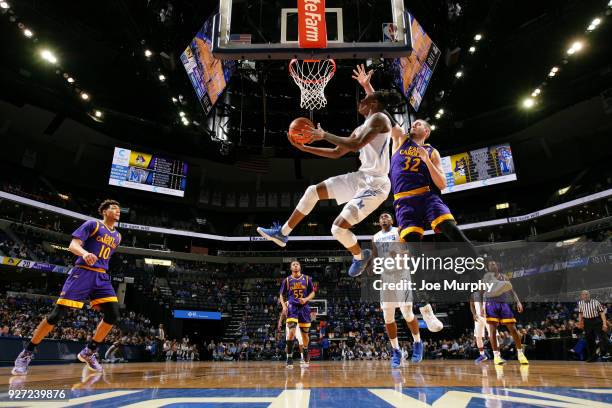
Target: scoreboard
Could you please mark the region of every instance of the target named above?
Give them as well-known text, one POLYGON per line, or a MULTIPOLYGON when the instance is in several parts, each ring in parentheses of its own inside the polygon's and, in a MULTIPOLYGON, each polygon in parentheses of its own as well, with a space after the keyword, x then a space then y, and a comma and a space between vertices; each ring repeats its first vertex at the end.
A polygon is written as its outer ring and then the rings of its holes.
POLYGON ((441 55, 441 51, 433 42, 429 36, 418 22, 410 13, 406 12, 406 19, 410 24, 412 44, 413 49, 409 56, 399 58, 394 60, 392 65, 394 73, 394 81, 396 85, 408 99, 415 111, 418 111, 434 70, 441 55))
POLYGON ((443 157, 441 158, 441 162, 446 178, 447 188, 441 191, 443 194, 491 185, 501 183, 513 181, 517 179, 511 148, 509 144, 501 144, 443 157))
POLYGON ((114 152, 109 181, 110 185, 117 186, 177 196, 184 197, 188 165, 184 161, 166 158, 151 154, 134 151, 133 150, 115 147, 114 152))

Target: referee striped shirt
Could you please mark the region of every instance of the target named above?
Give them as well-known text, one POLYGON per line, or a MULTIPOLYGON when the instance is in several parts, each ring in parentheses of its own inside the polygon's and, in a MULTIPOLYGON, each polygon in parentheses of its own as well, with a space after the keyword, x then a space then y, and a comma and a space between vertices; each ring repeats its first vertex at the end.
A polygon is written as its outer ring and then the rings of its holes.
POLYGON ((594 299, 590 299, 589 301, 584 301, 582 300, 578 301, 578 307, 579 313, 582 313, 584 318, 589 318, 587 319, 595 318, 599 317, 599 314, 605 310, 605 309, 598 300, 594 299))

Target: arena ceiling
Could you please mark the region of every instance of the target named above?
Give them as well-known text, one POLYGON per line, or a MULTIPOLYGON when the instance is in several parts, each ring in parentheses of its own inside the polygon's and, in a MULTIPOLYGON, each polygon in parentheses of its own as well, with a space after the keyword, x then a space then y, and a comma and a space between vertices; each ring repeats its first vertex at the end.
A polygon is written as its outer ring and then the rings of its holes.
MULTIPOLYGON (((112 0, 95 4, 62 0, 45 2, 23 0, 9 2, 11 15, 5 11, 0 15, 1 77, 2 98, 14 104, 34 104, 56 112, 58 123, 68 116, 127 143, 163 149, 176 153, 223 159, 219 154, 219 144, 211 142, 205 127, 205 121, 178 56, 214 9, 217 1, 136 1, 112 0), (41 47, 52 47, 61 63, 61 69, 48 66, 39 57, 41 47), (197 125, 182 126, 179 111, 184 111, 197 125), (75 86, 85 89, 92 97, 85 103, 74 90, 75 86), (35 32, 35 41, 24 36, 19 21, 35 32), (68 86, 61 70, 75 76, 76 84, 68 86), (95 109, 103 109, 104 115, 98 122, 90 116, 95 109), (146 48, 152 51, 152 57, 144 57, 146 48), (183 104, 171 101, 183 95, 183 104)), ((433 118, 440 107, 446 112, 437 122, 434 144, 447 151, 486 145, 493 141, 504 140, 566 108, 595 96, 612 86, 612 43, 608 41, 612 19, 606 16, 607 1, 599 0, 469 0, 412 0, 405 3, 444 53, 417 116, 433 118), (531 110, 521 109, 521 101, 546 79, 551 66, 567 60, 556 80, 549 80, 539 103, 531 110), (584 40, 585 48, 578 56, 566 57, 565 50, 575 40, 584 40), (597 15, 605 21, 586 38, 585 27, 597 15), (474 36, 479 33, 484 37, 475 44, 474 36), (473 55, 467 51, 473 44, 477 49, 473 55), (455 76, 458 70, 464 74, 460 79, 455 76)), ((262 146, 275 148, 276 156, 298 156, 287 144, 284 133, 290 119, 302 113, 297 109, 298 91, 286 74, 286 62, 272 62, 258 65, 257 81, 247 72, 239 71, 230 82, 228 103, 220 107, 231 117, 230 137, 236 151, 260 152, 262 146)), ((330 131, 344 134, 359 123, 354 108, 359 89, 349 77, 353 61, 344 60, 329 88, 331 96, 328 108, 317 117, 330 131)), ((372 81, 379 87, 389 82, 389 77, 379 70, 372 81)), ((348 0, 347 5, 354 3, 369 0, 348 0)), ((602 131, 594 137, 605 137, 602 131)))

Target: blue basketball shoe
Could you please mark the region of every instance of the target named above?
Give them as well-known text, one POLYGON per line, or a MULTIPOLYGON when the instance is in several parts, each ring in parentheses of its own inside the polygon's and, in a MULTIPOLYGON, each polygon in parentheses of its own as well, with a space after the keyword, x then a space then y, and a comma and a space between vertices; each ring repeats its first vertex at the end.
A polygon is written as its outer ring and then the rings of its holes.
POLYGON ((411 361, 414 363, 419 363, 423 358, 423 343, 419 341, 420 342, 414 342, 413 345, 413 351, 411 361))
POLYGON ((262 237, 275 243, 281 247, 285 247, 288 240, 288 237, 282 234, 281 229, 282 231, 282 225, 276 221, 270 228, 266 228, 258 227, 257 231, 262 237))
POLYGON ((399 368, 401 367, 402 353, 400 349, 393 349, 391 361, 391 368, 394 369, 399 368))
POLYGON ((353 259, 352 263, 348 271, 348 275, 351 277, 357 277, 361 275, 366 268, 368 264, 372 257, 372 251, 368 249, 364 249, 362 252, 362 259, 360 260, 353 259))

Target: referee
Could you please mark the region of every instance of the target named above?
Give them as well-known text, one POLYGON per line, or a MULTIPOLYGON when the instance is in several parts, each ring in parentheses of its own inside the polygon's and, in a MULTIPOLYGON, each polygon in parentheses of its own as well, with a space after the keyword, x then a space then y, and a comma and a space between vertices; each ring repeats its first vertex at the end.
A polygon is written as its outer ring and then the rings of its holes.
POLYGON ((599 344, 601 356, 609 354, 609 346, 606 334, 608 329, 606 317, 606 310, 597 299, 590 299, 590 293, 586 290, 582 290, 578 304, 579 318, 578 327, 584 330, 587 347, 587 362, 595 362, 598 358, 596 351, 595 337, 599 338, 599 344))

